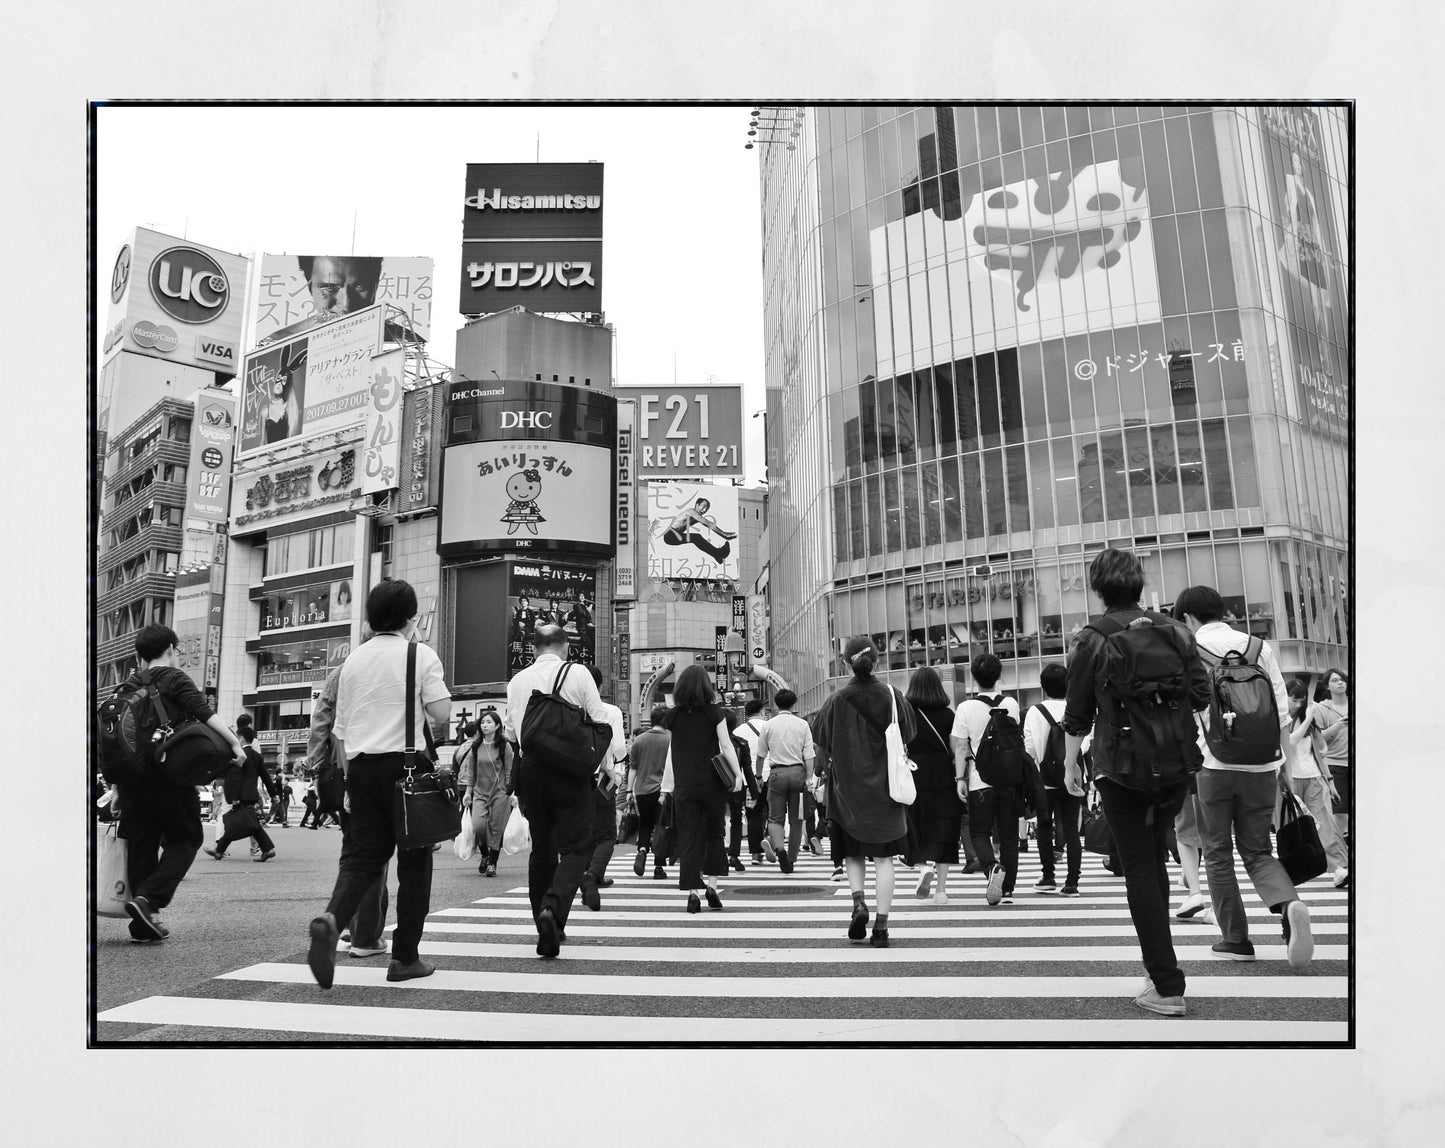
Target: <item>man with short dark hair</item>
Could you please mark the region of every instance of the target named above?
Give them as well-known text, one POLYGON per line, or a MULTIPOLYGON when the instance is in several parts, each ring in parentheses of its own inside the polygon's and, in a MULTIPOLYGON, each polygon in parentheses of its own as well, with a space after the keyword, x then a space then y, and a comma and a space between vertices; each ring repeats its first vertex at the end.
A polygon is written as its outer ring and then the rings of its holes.
MULTIPOLYGON (((519 752, 517 794, 522 812, 528 821, 532 839, 528 870, 529 897, 538 932, 537 955, 550 960, 559 953, 571 907, 590 856, 594 780, 569 776, 519 752)), ((523 721, 533 690, 550 694, 568 656, 568 637, 561 627, 549 625, 537 628, 533 637, 537 659, 509 680, 504 718, 504 735, 519 746, 523 721)), ((591 721, 610 722, 592 677, 578 664, 565 674, 560 687, 560 697, 583 709, 591 721)))
POLYGON ((981 868, 987 876, 986 901, 989 905, 1011 904, 1018 871, 1018 822, 1023 810, 1023 792, 1017 787, 996 787, 983 780, 973 762, 990 724, 992 708, 1001 708, 1016 721, 1020 718, 1017 700, 1000 694, 990 697, 1002 672, 1002 662, 994 653, 984 652, 975 656, 969 668, 978 692, 957 707, 950 737, 954 753, 956 785, 968 811, 968 826, 981 868), (996 859, 993 844, 996 835, 999 848, 996 859))
POLYGON ((1062 756, 1048 763, 1048 750, 1051 743, 1058 749, 1060 738, 1052 736, 1064 716, 1068 669, 1061 663, 1050 663, 1042 668, 1039 681, 1046 698, 1030 709, 1023 723, 1024 749, 1040 767, 1045 800, 1037 815, 1037 839, 1042 875, 1034 887, 1036 893, 1051 894, 1057 890, 1064 896, 1076 898, 1081 874, 1082 856, 1080 829, 1083 799, 1072 794, 1045 766, 1053 763, 1062 771, 1062 756), (1054 845, 1056 824, 1063 832, 1067 861, 1066 881, 1061 891, 1056 884, 1054 845))
MULTIPOLYGON (((1197 780, 1202 842, 1211 899, 1223 939, 1211 948, 1215 956, 1236 961, 1255 960, 1244 905, 1235 875, 1234 859, 1236 850, 1260 899, 1282 919, 1288 964, 1297 971, 1309 967, 1313 952, 1310 914, 1285 869, 1274 856, 1269 836, 1282 773, 1288 786, 1290 749, 1288 694, 1271 644, 1261 641, 1256 662, 1269 678, 1279 722, 1279 754, 1268 761, 1251 764, 1218 761, 1204 733, 1210 719, 1209 707, 1196 710, 1204 763, 1197 780)), ((1178 594, 1172 616, 1188 626, 1201 652, 1217 662, 1230 653, 1247 653, 1251 636, 1225 624, 1226 605, 1216 589, 1208 586, 1191 586, 1178 594)))
POLYGON ((336 884, 325 912, 311 922, 308 964, 323 990, 332 987, 339 922, 350 921, 395 852, 398 860, 397 922, 386 980, 396 982, 432 975, 434 968, 420 958, 418 949, 429 907, 432 871, 431 847, 399 849, 393 816, 395 786, 406 775, 404 750, 409 741, 416 749, 416 773, 425 774, 434 769, 426 753, 425 726, 429 721, 434 734, 444 738, 450 725, 451 699, 437 654, 416 640, 417 595, 406 581, 385 579, 369 592, 366 611, 373 638, 353 651, 341 668, 333 729, 338 758, 344 765, 352 847, 342 852, 336 884), (408 650, 416 644, 412 729, 406 729, 408 650))
MULTIPOLYGON (((582 902, 591 910, 597 911, 601 908, 599 889, 611 886, 615 881, 605 873, 614 851, 616 842, 616 795, 621 783, 627 751, 624 717, 616 705, 603 701, 601 705, 613 730, 613 737, 598 785, 593 789, 593 818, 590 861, 581 881, 582 902)), ((600 693, 603 676, 597 665, 588 665, 586 669, 600 693)))
MULTIPOLYGON (((124 906, 131 919, 129 931, 132 942, 148 943, 169 937, 169 929, 160 922, 158 915, 170 902, 204 841, 197 787, 172 783, 157 764, 143 781, 118 786, 122 836, 127 842, 129 883, 133 898, 124 906)), ((188 720, 202 721, 224 736, 232 746, 234 762, 239 766, 247 760, 241 741, 213 711, 191 678, 176 666, 180 639, 170 627, 153 622, 140 630, 134 642, 137 657, 160 697, 172 725, 188 720)))
MULTIPOLYGON (((634 736, 628 758, 627 786, 637 807, 639 820, 638 846, 633 865, 634 875, 641 877, 645 875, 647 855, 651 848, 661 806, 660 785, 671 740, 670 732, 666 727, 669 709, 666 704, 653 706, 648 728, 634 736)), ((659 860, 655 866, 654 879, 666 879, 666 873, 659 860)))
POLYGON ((759 733, 757 754, 768 761, 768 837, 764 839, 764 850, 770 861, 776 858, 780 871, 787 875, 793 871, 801 844, 803 831, 802 795, 814 779, 814 751, 812 731, 808 723, 792 712, 798 698, 792 690, 785 688, 775 693, 773 701, 779 713, 764 725, 759 733), (784 847, 783 826, 785 815, 789 825, 788 842, 784 847))
POLYGON ((250 838, 254 840, 253 858, 263 863, 275 856, 274 843, 265 830, 260 814, 260 789, 262 784, 275 801, 279 801, 280 788, 265 769, 260 755, 252 746, 257 734, 250 725, 240 728, 239 735, 245 749, 245 760, 240 766, 233 765, 224 776, 224 798, 232 808, 228 813, 229 823, 223 818, 223 831, 212 846, 202 850, 217 861, 223 859, 229 843, 250 838))
POLYGON ((743 741, 748 750, 753 774, 760 791, 756 796, 745 790, 745 818, 749 853, 753 864, 758 867, 763 863, 762 844, 766 831, 769 800, 768 796, 766 759, 758 755, 758 743, 763 725, 768 719, 765 704, 760 698, 748 698, 744 708, 744 719, 733 732, 734 737, 743 741))
POLYGON ((1165 616, 1139 607, 1145 579, 1142 565, 1130 551, 1106 549, 1094 558, 1089 569, 1089 585, 1105 606, 1105 617, 1083 629, 1068 658, 1065 719, 1065 785, 1075 797, 1083 797, 1082 773, 1078 757, 1085 735, 1094 730, 1091 751, 1098 795, 1122 865, 1130 913, 1150 980, 1134 1001, 1139 1007, 1166 1016, 1185 1016, 1185 977, 1178 964, 1170 932, 1167 834, 1189 790, 1188 780, 1158 792, 1129 786, 1129 754, 1119 735, 1128 718, 1099 669, 1105 650, 1106 634, 1101 625, 1174 627, 1177 632, 1158 636, 1181 650, 1190 705, 1196 709, 1208 703, 1208 680, 1194 640, 1186 629, 1165 616))

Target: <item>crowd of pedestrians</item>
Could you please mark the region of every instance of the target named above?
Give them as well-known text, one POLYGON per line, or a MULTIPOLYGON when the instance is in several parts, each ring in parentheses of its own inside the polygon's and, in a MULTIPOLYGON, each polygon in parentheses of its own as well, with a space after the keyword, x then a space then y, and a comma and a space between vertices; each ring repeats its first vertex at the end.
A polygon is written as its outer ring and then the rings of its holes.
MULTIPOLYGON (((1223 960, 1253 961, 1256 952, 1234 866, 1240 861, 1259 900, 1278 918, 1291 968, 1308 969, 1314 951, 1309 911, 1272 848, 1282 802, 1296 795, 1317 825, 1335 887, 1348 886, 1351 783, 1349 675, 1332 669, 1316 702, 1303 681, 1285 682, 1272 647, 1226 624, 1227 607, 1216 589, 1200 585, 1181 591, 1168 615, 1140 607, 1145 572, 1133 553, 1109 548, 1090 563, 1089 582, 1103 613, 1076 636, 1065 662, 1042 667, 1042 700, 1027 709, 998 687, 1004 666, 991 652, 977 655, 968 666, 974 689, 954 707, 935 668, 919 667, 901 691, 874 675, 881 656, 868 636, 849 637, 840 654, 849 679, 806 721, 791 689, 749 702, 741 719, 724 708, 704 667, 689 665, 629 744, 621 710, 601 699, 599 670, 569 662, 568 633, 553 624, 536 629, 534 662, 512 677, 503 706, 483 709, 468 726, 452 763, 463 816, 470 820, 482 877, 495 877, 509 822, 520 815, 530 831, 527 883, 539 957, 558 956, 575 900, 600 913, 621 820, 635 836, 632 873, 666 881, 672 865, 685 913, 724 910, 721 880, 752 865, 791 875, 804 848, 827 857, 851 894, 845 936, 887 948, 898 864, 916 872, 915 896, 939 905, 976 891, 990 907, 1012 904, 1031 817, 1041 873, 1032 894, 1078 897, 1083 880, 1081 828, 1092 791, 1113 843, 1108 868, 1121 874, 1147 980, 1134 1003, 1163 1016, 1184 1016, 1187 984, 1174 948, 1170 919, 1203 919, 1221 931, 1212 953, 1223 960), (612 737, 594 777, 568 775, 520 748, 533 692, 555 693, 612 737), (1252 666, 1263 698, 1253 751, 1229 749, 1238 714, 1219 712, 1215 666, 1252 666), (889 781, 890 736, 894 726, 911 762, 916 798, 904 804, 889 781), (1171 910, 1170 853, 1178 862, 1183 896, 1171 910)), ((388 981, 411 980, 435 971, 418 953, 430 901, 433 847, 400 848, 392 812, 393 790, 406 771, 406 748, 446 737, 452 702, 437 654, 415 641, 416 595, 404 581, 384 580, 367 597, 367 638, 325 684, 314 708, 307 763, 318 779, 305 791, 303 829, 330 813, 342 828, 337 877, 328 903, 309 925, 308 963, 319 985, 331 987, 339 941, 349 940, 354 958, 390 954, 388 981), (387 877, 396 856, 396 928, 386 939, 387 877), (411 699, 406 698, 408 651, 415 649, 411 699)), ((257 861, 277 855, 265 825, 264 791, 275 824, 287 826, 288 783, 264 769, 248 720, 229 730, 174 664, 176 636, 162 625, 142 630, 136 648, 170 707, 222 731, 234 743, 234 762, 214 790, 212 818, 223 817, 208 855, 220 861, 234 842, 251 838, 257 861)), ((196 790, 156 784, 120 786, 116 801, 129 847, 131 939, 144 943, 169 936, 159 917, 203 842, 196 790)), ((430 753, 415 758, 423 775, 434 770, 430 753)))

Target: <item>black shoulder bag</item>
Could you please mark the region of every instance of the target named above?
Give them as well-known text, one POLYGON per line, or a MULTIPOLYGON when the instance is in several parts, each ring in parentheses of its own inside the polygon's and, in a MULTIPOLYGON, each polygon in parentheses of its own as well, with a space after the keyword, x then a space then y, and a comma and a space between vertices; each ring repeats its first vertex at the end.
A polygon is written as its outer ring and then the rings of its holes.
POLYGON ((406 674, 405 735, 404 764, 406 776, 396 782, 394 802, 394 826, 398 850, 423 848, 455 837, 461 828, 461 812, 454 774, 449 771, 436 772, 431 768, 434 762, 429 725, 425 730, 427 743, 426 753, 419 755, 415 745, 416 643, 408 643, 406 674), (425 772, 417 774, 419 756, 426 767, 425 772))

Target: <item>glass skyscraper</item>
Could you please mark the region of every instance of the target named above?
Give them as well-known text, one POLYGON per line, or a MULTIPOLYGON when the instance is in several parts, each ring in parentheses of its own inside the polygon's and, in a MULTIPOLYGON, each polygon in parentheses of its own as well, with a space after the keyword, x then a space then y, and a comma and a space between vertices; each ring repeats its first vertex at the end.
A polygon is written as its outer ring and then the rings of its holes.
POLYGON ((1272 642, 1287 678, 1346 663, 1349 621, 1350 109, 1344 106, 1169 106, 824 107, 798 110, 799 135, 761 148, 774 665, 799 692, 802 712, 816 710, 842 671, 837 653, 849 634, 870 634, 899 678, 925 663, 962 683, 970 657, 989 648, 1005 661, 1003 687, 1033 701, 1042 665, 1063 660, 1069 640, 1100 607, 1087 588, 1087 564, 1106 545, 1135 549, 1148 571, 1145 605, 1165 608, 1187 584, 1214 584, 1230 607, 1233 623, 1272 642))

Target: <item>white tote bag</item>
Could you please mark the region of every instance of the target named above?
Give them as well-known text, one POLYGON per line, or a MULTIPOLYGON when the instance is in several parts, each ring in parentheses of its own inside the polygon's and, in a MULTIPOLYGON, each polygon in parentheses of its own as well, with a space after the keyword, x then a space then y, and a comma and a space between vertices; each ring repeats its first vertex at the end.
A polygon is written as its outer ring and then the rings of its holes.
POLYGON ((104 827, 97 840, 96 865, 96 911, 99 916, 123 918, 128 916, 123 905, 131 898, 128 881, 127 861, 128 857, 127 842, 118 835, 118 822, 111 822, 104 827))
POLYGON ((916 799, 916 787, 911 775, 916 768, 907 755, 898 720, 895 690, 889 685, 891 721, 885 732, 888 761, 888 788, 890 797, 896 802, 905 805, 912 805, 916 799))
POLYGON ((520 807, 514 806, 507 821, 502 840, 502 849, 509 855, 530 849, 531 843, 529 824, 521 812, 520 807))
POLYGON ((464 806, 462 812, 461 829, 454 839, 454 853, 459 860, 466 861, 471 859, 476 853, 475 840, 475 828, 472 815, 472 809, 468 806, 464 806))

